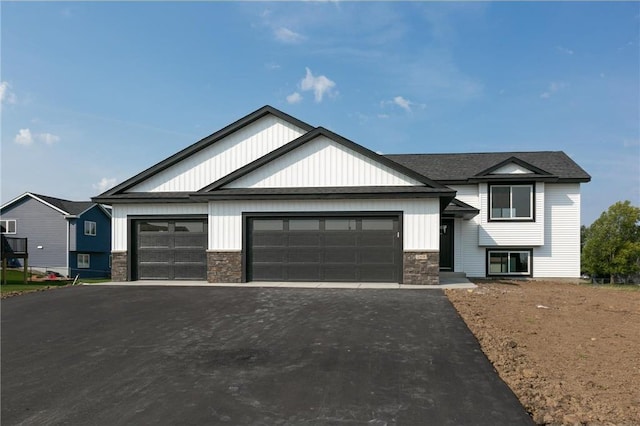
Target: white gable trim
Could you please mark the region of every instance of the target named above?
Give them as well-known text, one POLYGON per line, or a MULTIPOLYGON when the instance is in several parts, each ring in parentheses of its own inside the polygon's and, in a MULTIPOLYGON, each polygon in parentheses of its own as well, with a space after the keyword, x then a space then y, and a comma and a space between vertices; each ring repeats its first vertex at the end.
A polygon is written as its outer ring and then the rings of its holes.
POLYGON ((422 186, 422 183, 368 157, 324 136, 319 136, 314 139, 276 159, 227 184, 222 188, 278 188, 301 187, 338 187, 361 186, 422 186))
POLYGON ((273 115, 268 115, 238 130, 204 149, 197 152, 166 169, 131 187, 125 192, 195 192, 215 181, 301 136, 305 131, 297 126, 273 115))
POLYGON ((491 172, 491 174, 532 174, 536 172, 534 172, 522 166, 515 163, 508 163, 491 172))
POLYGON ((33 194, 29 192, 23 194, 6 203, 0 207, 2 210, 20 200, 28 196, 55 210, 63 215, 68 216, 70 213, 63 210, 47 202, 33 194))

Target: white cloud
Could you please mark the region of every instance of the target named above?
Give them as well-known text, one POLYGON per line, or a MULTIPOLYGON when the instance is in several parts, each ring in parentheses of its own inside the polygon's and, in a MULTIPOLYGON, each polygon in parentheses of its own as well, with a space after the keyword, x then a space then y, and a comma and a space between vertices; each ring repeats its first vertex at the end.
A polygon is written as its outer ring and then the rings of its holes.
POLYGON ((104 177, 96 184, 92 184, 93 188, 102 193, 115 186, 116 182, 117 182, 116 178, 108 178, 104 177))
POLYGON ((549 98, 556 93, 566 87, 566 84, 563 82, 551 82, 548 87, 548 89, 544 92, 540 94, 540 98, 544 99, 548 99, 549 98))
POLYGON ((60 141, 60 137, 56 135, 49 133, 40 133, 42 134, 37 134, 36 137, 39 141, 43 142, 48 145, 51 145, 59 141, 60 141))
POLYGON ((333 96, 337 94, 332 90, 336 87, 336 83, 323 75, 315 77, 307 66, 306 71, 306 76, 300 81, 300 87, 302 91, 308 91, 312 90, 314 93, 315 101, 319 103, 323 100, 324 95, 333 96))
POLYGON ((574 51, 568 48, 561 46, 556 46, 556 49, 560 52, 569 55, 573 55, 574 53, 574 51))
POLYGON ((281 68, 282 67, 278 64, 274 62, 270 62, 265 64, 265 67, 270 70, 276 70, 281 68))
POLYGON ((300 43, 305 40, 304 36, 289 29, 284 27, 279 27, 274 31, 276 39, 282 42, 295 44, 296 43, 300 43))
POLYGON ((301 102, 303 98, 298 92, 294 92, 286 97, 287 102, 290 104, 295 104, 301 102))
POLYGON ((18 144, 26 146, 32 145, 34 140, 32 135, 30 129, 26 128, 28 129, 20 129, 18 134, 15 137, 14 141, 18 144))
POLYGON ((7 104, 14 104, 17 102, 17 98, 15 94, 11 90, 11 86, 7 81, 2 81, 0 84, 0 103, 7 104))
POLYGON ((401 96, 397 96, 393 98, 393 103, 399 106, 404 109, 408 112, 411 112, 411 108, 412 102, 406 99, 401 96))
POLYGON ((18 133, 14 139, 15 143, 26 146, 30 146, 36 141, 38 141, 50 145, 60 141, 61 138, 58 136, 47 132, 43 133, 39 133, 33 134, 29 128, 24 129, 20 129, 18 133))

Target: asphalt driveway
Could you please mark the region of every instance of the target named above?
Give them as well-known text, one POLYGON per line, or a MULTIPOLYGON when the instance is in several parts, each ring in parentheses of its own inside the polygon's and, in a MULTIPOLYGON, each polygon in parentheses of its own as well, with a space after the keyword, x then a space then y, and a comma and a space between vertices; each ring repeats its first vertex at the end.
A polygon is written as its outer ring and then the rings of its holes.
POLYGON ((472 335, 441 291, 182 287, 91 287, 83 286, 30 294, 1 301, 1 420, 3 425, 31 425, 54 424, 87 425, 175 424, 286 425, 314 424, 377 425, 510 425, 533 424, 511 391, 498 377, 472 335))

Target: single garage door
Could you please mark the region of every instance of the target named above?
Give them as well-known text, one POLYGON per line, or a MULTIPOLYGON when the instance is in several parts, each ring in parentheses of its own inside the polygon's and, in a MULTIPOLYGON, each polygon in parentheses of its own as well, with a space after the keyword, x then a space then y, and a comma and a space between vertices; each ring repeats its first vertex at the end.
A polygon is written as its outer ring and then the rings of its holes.
POLYGON ((134 279, 175 280, 206 280, 207 223, 205 219, 185 219, 183 220, 141 220, 135 221, 135 258, 133 275, 134 279))
POLYGON ((401 238, 398 217, 260 217, 248 218, 247 223, 248 230, 247 279, 257 281, 322 281, 345 282, 399 282, 402 262, 401 238))

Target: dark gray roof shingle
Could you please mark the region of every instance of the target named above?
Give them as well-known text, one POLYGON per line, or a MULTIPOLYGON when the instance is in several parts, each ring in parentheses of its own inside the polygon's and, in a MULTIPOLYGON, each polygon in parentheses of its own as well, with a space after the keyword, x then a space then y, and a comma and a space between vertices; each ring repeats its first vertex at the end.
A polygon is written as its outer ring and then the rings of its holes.
POLYGON ((78 215, 94 205, 95 203, 88 201, 71 201, 48 196, 32 193, 35 196, 52 205, 57 208, 66 212, 71 215, 78 215))
POLYGON ((425 154, 402 154, 386 155, 384 156, 441 183, 462 183, 497 164, 514 157, 526 162, 555 176, 560 180, 586 182, 590 180, 590 176, 578 165, 562 151, 539 151, 537 152, 511 152, 477 153, 425 154))

